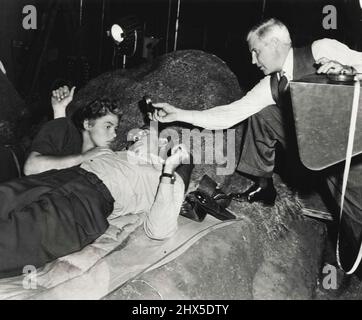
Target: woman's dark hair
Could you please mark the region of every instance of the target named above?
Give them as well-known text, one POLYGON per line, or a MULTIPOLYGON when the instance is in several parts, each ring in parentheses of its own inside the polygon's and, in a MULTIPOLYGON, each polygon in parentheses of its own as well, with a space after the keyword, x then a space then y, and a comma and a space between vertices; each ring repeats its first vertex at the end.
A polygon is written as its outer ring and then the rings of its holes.
POLYGON ((110 113, 120 116, 121 114, 121 107, 119 101, 114 101, 107 99, 103 99, 97 98, 86 105, 82 107, 75 111, 71 117, 74 124, 81 132, 85 129, 83 124, 86 119, 90 120, 94 120, 98 118, 102 117, 110 113))

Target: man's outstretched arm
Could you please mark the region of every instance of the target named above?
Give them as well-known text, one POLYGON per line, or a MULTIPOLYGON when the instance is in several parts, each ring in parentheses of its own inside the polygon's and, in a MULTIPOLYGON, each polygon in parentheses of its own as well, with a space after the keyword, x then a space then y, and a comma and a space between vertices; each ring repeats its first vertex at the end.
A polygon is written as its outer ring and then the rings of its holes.
POLYGON ((228 105, 217 106, 209 109, 200 111, 196 110, 184 110, 173 106, 167 103, 155 103, 154 106, 156 109, 152 116, 150 113, 149 116, 152 120, 163 122, 171 122, 178 121, 193 124, 193 125, 212 130, 227 129, 244 120, 268 106, 275 103, 272 96, 270 85, 270 76, 266 76, 252 89, 242 98, 228 105))

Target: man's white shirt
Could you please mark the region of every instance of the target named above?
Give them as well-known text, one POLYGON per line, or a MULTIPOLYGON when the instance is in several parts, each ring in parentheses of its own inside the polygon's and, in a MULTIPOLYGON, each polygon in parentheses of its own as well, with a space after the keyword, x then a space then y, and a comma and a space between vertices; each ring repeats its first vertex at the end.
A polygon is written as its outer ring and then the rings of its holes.
MULTIPOLYGON (((272 94, 270 84, 270 75, 266 76, 258 83, 242 98, 230 104, 216 107, 207 110, 199 111, 195 111, 190 114, 190 119, 188 119, 193 125, 212 130, 216 130, 229 128, 238 123, 257 113, 266 107, 275 103, 272 94)), ((338 61, 339 63, 354 67, 358 72, 362 72, 362 53, 351 49, 344 44, 336 40, 324 38, 313 42, 311 48, 314 59, 317 60, 323 57, 332 60, 338 61)), ((293 49, 291 48, 284 63, 283 68, 285 75, 289 81, 293 80, 293 49)))

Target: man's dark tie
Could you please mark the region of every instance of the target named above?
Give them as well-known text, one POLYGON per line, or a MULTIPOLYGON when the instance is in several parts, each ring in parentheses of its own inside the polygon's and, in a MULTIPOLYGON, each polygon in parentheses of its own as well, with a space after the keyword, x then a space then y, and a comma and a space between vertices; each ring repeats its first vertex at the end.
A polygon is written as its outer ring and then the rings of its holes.
POLYGON ((279 73, 278 89, 279 97, 282 97, 287 90, 289 85, 287 77, 284 74, 284 72, 283 72, 279 73))
POLYGON ((271 74, 271 89, 273 98, 277 105, 281 106, 282 104, 283 106, 284 99, 289 95, 285 93, 287 93, 289 85, 287 77, 283 74, 285 73, 283 72, 271 74))

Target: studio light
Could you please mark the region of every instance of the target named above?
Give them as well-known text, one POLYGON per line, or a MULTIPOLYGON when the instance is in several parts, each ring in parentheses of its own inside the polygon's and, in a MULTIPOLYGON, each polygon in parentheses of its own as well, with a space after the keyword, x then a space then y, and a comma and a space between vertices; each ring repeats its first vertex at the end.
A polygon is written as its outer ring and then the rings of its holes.
POLYGON ((119 24, 114 24, 111 28, 111 35, 114 41, 118 44, 120 43, 125 39, 124 36, 125 33, 122 28, 119 24))
POLYGON ((126 57, 130 57, 134 56, 139 45, 143 38, 143 28, 141 23, 139 19, 135 16, 126 16, 118 20, 112 25, 108 34, 112 39, 115 45, 114 52, 114 59, 113 64, 115 64, 118 55, 122 55, 123 64, 122 64, 125 69, 126 57))

